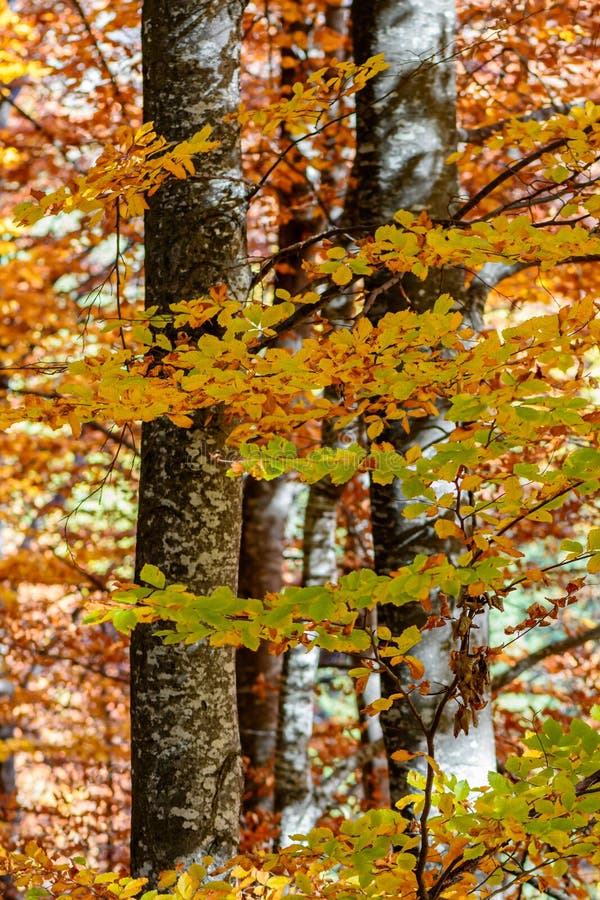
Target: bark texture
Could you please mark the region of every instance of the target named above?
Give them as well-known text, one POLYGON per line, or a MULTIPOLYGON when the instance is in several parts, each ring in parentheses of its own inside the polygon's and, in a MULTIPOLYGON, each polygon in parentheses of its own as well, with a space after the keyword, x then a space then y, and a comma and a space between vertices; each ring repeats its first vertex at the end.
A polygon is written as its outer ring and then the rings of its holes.
MULTIPOLYGON (((448 217, 458 190, 455 170, 443 161, 456 147, 454 62, 451 58, 455 25, 454 0, 431 0, 426 5, 415 0, 375 0, 368 4, 355 0, 352 10, 356 62, 382 52, 391 67, 357 95, 357 214, 362 224, 390 219, 398 208, 424 209, 433 217, 448 217)), ((432 554, 439 550, 451 551, 434 533, 432 520, 425 517, 408 520, 401 515, 406 502, 399 481, 389 485, 371 484, 372 519, 376 570, 384 575, 412 561, 416 553, 432 554)), ((436 756, 442 767, 467 779, 473 785, 484 783, 488 772, 495 764, 493 737, 489 707, 481 713, 480 725, 468 735, 453 736, 454 702, 448 704, 435 738, 436 756)), ((382 290, 369 313, 375 322, 388 311, 406 308, 407 295, 412 306, 421 310, 430 307, 442 291, 450 292, 461 302, 462 274, 453 270, 433 273, 424 283, 407 277, 401 289, 382 290)), ((417 649, 432 685, 432 696, 417 699, 425 725, 431 723, 443 689, 451 680, 448 662, 453 642, 448 628, 427 632, 417 649)), ((381 717, 388 756, 401 747, 414 751, 427 749, 423 730, 404 704, 396 704, 381 717)), ((423 449, 443 439, 449 428, 441 417, 416 420, 408 436, 401 428, 391 427, 380 437, 402 452, 417 442, 423 449)), ((378 610, 379 622, 398 634, 412 624, 422 625, 426 617, 419 603, 401 608, 385 605, 378 610)), ((390 760, 390 790, 393 803, 407 792, 405 765, 390 760)), ((383 677, 383 694, 397 691, 393 678, 383 677)), ((486 643, 484 623, 476 643, 486 643)), ((386 279, 385 273, 374 280, 373 288, 386 279)))
MULTIPOLYGON (((168 313, 169 303, 205 294, 213 283, 225 282, 234 296, 244 297, 247 285, 245 238, 245 203, 242 187, 238 128, 221 120, 239 103, 239 45, 243 1, 223 3, 193 0, 144 0, 142 26, 144 73, 144 120, 153 120, 157 131, 173 141, 185 139, 206 124, 214 124, 214 136, 223 142, 218 150, 199 159, 196 178, 169 183, 151 200, 146 219, 146 302, 168 313)), ((159 871, 179 863, 187 865, 211 854, 218 864, 236 853, 241 787, 241 760, 237 722, 234 650, 212 648, 206 644, 166 646, 154 636, 155 627, 136 628, 131 647, 132 693, 132 870, 155 884, 159 871)), ((224 583, 236 590, 241 516, 241 482, 227 478, 215 455, 223 451, 228 429, 218 409, 194 414, 192 427, 182 430, 163 417, 143 428, 136 575, 146 562, 159 566, 169 582, 184 582, 194 591, 203 594, 224 583)))

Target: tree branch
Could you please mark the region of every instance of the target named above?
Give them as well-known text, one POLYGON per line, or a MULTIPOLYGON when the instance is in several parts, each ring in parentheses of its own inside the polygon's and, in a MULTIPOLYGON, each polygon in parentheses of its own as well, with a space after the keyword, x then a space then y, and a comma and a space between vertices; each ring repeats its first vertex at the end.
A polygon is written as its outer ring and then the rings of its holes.
POLYGON ((538 879, 534 877, 529 879, 528 883, 541 893, 556 900, 570 900, 570 896, 565 893, 547 885, 542 887, 538 879))
MULTIPOLYGON (((563 147, 568 143, 568 137, 561 137, 550 142, 523 157, 511 165, 489 182, 482 188, 456 212, 455 217, 461 219, 478 206, 480 202, 492 193, 498 187, 515 176, 522 170, 545 155, 563 147)), ((582 129, 587 135, 590 131, 590 127, 582 129)))
POLYGON ((2 103, 6 102, 23 118, 31 124, 34 129, 44 136, 68 165, 72 165, 79 174, 83 174, 84 170, 70 160, 64 148, 48 129, 39 122, 11 97, 10 92, 6 89, 0 89, 0 99, 2 103))
POLYGON ((524 122, 534 121, 541 122, 546 121, 556 115, 567 115, 575 108, 583 108, 587 102, 599 102, 591 97, 569 103, 553 104, 549 106, 539 108, 530 112, 505 119, 472 129, 458 129, 457 136, 459 142, 473 144, 480 144, 503 129, 513 121, 524 122))
POLYGON ((91 663, 84 662, 81 658, 75 658, 66 654, 56 653, 51 653, 41 647, 36 647, 36 654, 51 661, 64 662, 68 663, 107 680, 128 685, 129 683, 129 678, 123 675, 107 673, 102 666, 96 666, 91 663))
POLYGON ((81 20, 99 59, 101 64, 113 88, 115 94, 115 98, 123 110, 126 113, 126 105, 121 90, 109 65, 105 55, 96 38, 93 32, 91 24, 79 0, 70 0, 71 5, 75 9, 81 20))
POLYGON ((314 792, 314 800, 320 808, 320 814, 324 813, 338 789, 357 768, 361 767, 384 751, 383 737, 375 742, 363 745, 341 762, 334 772, 317 787, 314 792))
POLYGON ((587 642, 600 638, 600 624, 583 632, 568 636, 560 640, 549 643, 514 664, 492 680, 492 691, 499 691, 516 679, 524 672, 550 656, 557 655, 580 646, 587 642))
POLYGON ((488 262, 475 274, 473 280, 467 289, 465 306, 468 308, 472 307, 479 310, 483 313, 485 302, 490 292, 500 283, 532 265, 531 263, 498 263, 488 262))

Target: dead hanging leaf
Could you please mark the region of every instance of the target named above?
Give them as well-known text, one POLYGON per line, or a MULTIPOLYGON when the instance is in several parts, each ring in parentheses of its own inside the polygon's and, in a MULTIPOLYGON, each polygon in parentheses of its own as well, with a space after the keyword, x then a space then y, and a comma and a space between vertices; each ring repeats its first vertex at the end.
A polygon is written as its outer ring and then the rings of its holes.
POLYGON ((411 677, 416 681, 422 678, 425 672, 424 666, 421 660, 411 655, 405 656, 403 661, 408 667, 411 677))

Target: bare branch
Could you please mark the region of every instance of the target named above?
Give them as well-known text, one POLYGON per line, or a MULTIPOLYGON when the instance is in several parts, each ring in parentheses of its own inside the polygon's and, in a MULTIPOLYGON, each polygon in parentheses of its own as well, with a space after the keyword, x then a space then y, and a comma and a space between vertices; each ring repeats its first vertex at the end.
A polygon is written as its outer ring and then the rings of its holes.
POLYGON ((56 653, 51 653, 41 647, 36 647, 36 654, 51 661, 55 661, 66 662, 77 667, 111 681, 129 685, 129 678, 125 676, 106 672, 103 666, 96 666, 91 663, 84 662, 81 658, 75 658, 66 654, 56 653))
POLYGON ((587 102, 599 103, 591 97, 569 103, 561 103, 539 108, 530 112, 505 119, 472 129, 458 129, 457 133, 458 141, 471 144, 481 144, 488 138, 503 130, 507 125, 514 121, 523 122, 535 121, 540 122, 546 121, 556 115, 567 115, 575 108, 583 108, 587 102))
POLYGON ((525 269, 532 266, 532 263, 490 263, 485 264, 475 275, 466 292, 465 307, 479 311, 482 316, 488 295, 498 284, 525 269))
POLYGON ((70 0, 71 4, 81 19, 87 33, 99 59, 102 67, 112 86, 115 94, 115 98, 125 113, 126 111, 126 105, 122 95, 122 92, 110 67, 103 51, 93 32, 91 24, 79 0, 70 0))
POLYGON ((528 883, 541 893, 555 900, 570 900, 569 895, 557 889, 547 885, 542 886, 538 878, 530 878, 528 883))
POLYGON ((356 769, 363 766, 379 754, 384 752, 384 744, 382 738, 374 742, 363 745, 341 762, 334 772, 323 781, 314 792, 314 799, 319 806, 321 813, 325 812, 339 788, 356 769))
POLYGON ((116 443, 120 446, 124 447, 139 457, 139 451, 134 441, 125 436, 125 428, 120 429, 116 435, 113 427, 107 426, 95 420, 84 423, 83 428, 88 428, 100 432, 109 440, 116 443))
POLYGON ((587 793, 597 793, 600 789, 596 786, 600 784, 600 770, 597 770, 578 782, 575 788, 575 793, 577 797, 587 793), (594 787, 593 791, 589 790, 594 787))
POLYGON ((6 102, 23 118, 31 124, 35 130, 44 136, 68 165, 72 165, 79 174, 83 174, 83 170, 75 163, 70 160, 63 145, 56 139, 48 129, 39 122, 19 104, 16 102, 7 89, 0 89, 0 98, 2 103, 6 102))
POLYGON ((557 655, 580 646, 589 641, 597 640, 600 636, 600 624, 583 632, 568 636, 560 640, 549 643, 515 663, 511 667, 494 678, 491 685, 494 691, 499 691, 516 679, 524 672, 550 656, 557 655))
MULTIPOLYGON (((492 193, 495 189, 546 154, 554 152, 567 144, 569 139, 565 136, 554 140, 539 148, 510 165, 482 188, 456 212, 456 218, 461 219, 478 206, 480 202, 492 193)), ((590 127, 583 129, 586 134, 590 132, 590 127)))

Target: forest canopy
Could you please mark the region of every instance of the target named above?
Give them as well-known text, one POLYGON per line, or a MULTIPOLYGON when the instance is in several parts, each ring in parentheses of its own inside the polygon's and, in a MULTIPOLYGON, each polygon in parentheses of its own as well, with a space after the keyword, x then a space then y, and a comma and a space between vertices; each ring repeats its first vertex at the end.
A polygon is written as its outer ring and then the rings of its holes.
POLYGON ((313 898, 595 898, 600 890, 600 702, 597 581, 600 567, 599 317, 600 113, 597 8, 592 0, 522 0, 509 6, 473 0, 237 0, 221 4, 196 0, 64 0, 0 0, 0 307, 0 889, 9 900, 313 898))

